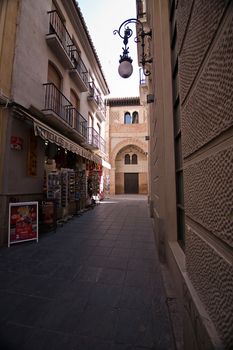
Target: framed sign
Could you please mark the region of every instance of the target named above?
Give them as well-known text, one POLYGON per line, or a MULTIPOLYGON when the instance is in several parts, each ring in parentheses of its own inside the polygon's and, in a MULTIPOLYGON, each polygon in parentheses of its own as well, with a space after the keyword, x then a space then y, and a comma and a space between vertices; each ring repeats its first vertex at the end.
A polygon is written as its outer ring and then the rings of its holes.
POLYGON ((17 203, 9 203, 9 216, 8 239, 8 248, 12 244, 25 241, 34 240, 38 241, 38 202, 21 202, 17 203))

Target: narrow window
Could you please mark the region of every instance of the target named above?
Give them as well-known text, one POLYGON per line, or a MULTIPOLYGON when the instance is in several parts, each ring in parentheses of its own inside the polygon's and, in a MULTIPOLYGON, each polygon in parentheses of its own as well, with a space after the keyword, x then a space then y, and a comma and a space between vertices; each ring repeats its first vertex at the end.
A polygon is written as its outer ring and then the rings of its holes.
POLYGON ((134 154, 132 156, 132 164, 137 164, 138 162, 137 156, 138 155, 134 154))
POLYGON ((132 115, 132 122, 133 124, 137 124, 139 122, 139 118, 138 113, 137 111, 134 111, 132 115))
POLYGON ((131 118, 131 116, 129 112, 126 112, 124 116, 124 124, 131 124, 132 123, 131 118))
POLYGON ((125 156, 125 164, 130 164, 130 156, 131 155, 127 154, 125 156))

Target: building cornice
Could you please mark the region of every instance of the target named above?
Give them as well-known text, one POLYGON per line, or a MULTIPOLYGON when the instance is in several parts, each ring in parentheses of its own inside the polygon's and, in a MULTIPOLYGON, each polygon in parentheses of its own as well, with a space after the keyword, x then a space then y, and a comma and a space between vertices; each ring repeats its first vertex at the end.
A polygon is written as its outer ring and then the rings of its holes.
POLYGON ((123 98, 111 98, 104 100, 106 101, 106 105, 111 107, 120 106, 131 106, 140 105, 140 98, 138 97, 125 97, 123 98))

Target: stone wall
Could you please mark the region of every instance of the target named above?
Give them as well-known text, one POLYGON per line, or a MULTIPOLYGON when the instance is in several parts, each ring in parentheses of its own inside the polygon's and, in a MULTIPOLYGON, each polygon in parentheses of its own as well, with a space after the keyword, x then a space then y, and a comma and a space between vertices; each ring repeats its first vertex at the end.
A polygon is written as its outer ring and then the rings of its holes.
POLYGON ((222 0, 204 1, 199 0, 189 1, 181 0, 178 4, 177 20, 179 51, 179 76, 181 103, 182 129, 182 146, 184 166, 184 188, 186 223, 185 242, 186 263, 188 275, 197 293, 213 323, 226 349, 230 349, 233 344, 233 271, 232 267, 233 221, 233 113, 233 95, 233 1, 222 0))

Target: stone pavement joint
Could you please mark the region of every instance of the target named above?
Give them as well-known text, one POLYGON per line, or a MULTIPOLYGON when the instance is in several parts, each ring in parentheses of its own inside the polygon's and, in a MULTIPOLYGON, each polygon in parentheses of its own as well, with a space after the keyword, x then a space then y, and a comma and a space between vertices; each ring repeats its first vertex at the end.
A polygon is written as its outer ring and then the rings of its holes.
POLYGON ((0 249, 0 350, 54 350, 87 350, 133 350, 146 349, 171 350, 175 348, 161 269, 155 245, 153 229, 146 198, 145 196, 114 196, 103 201, 92 210, 72 219, 57 229, 56 233, 41 234, 38 243, 33 242, 23 243, 0 249))

